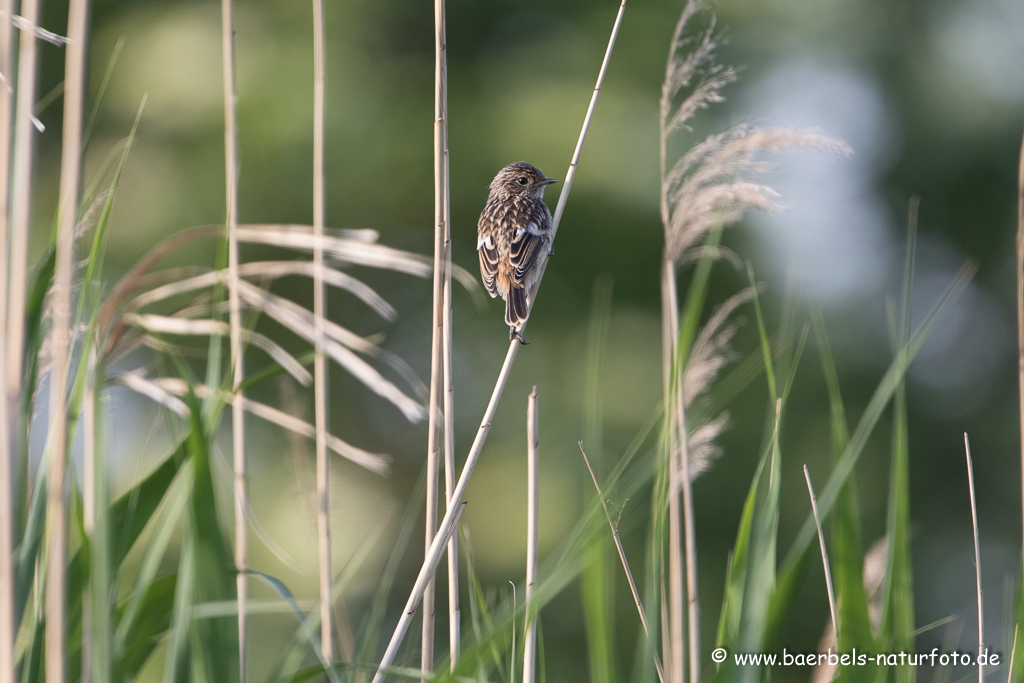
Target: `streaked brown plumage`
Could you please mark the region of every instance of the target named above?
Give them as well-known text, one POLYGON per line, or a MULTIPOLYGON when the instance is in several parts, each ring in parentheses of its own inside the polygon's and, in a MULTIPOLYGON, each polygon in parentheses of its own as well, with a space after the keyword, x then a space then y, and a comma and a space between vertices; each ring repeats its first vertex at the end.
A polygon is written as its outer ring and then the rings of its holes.
POLYGON ((506 303, 505 321, 510 326, 510 339, 518 339, 525 344, 520 329, 528 314, 530 302, 528 296, 544 263, 553 252, 550 232, 552 216, 543 199, 545 187, 557 180, 545 177, 540 170, 525 162, 517 162, 502 168, 491 183, 489 196, 478 223, 478 252, 483 283, 492 297, 502 296, 506 303))

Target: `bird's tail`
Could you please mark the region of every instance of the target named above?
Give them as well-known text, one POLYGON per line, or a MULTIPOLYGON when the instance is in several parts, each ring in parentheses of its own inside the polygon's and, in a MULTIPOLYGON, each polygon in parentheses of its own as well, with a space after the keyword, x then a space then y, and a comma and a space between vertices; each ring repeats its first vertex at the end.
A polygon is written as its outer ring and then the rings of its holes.
POLYGON ((506 312, 505 319, 507 324, 511 327, 518 328, 526 320, 528 312, 528 305, 527 292, 525 287, 519 287, 513 286, 509 288, 506 304, 506 312))

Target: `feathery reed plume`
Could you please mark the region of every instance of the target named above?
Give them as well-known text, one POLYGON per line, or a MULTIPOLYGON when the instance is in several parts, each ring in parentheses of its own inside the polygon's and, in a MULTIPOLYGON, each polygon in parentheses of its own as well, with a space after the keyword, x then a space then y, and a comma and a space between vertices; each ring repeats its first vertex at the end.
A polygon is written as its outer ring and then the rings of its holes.
MULTIPOLYGON (((327 364, 320 343, 316 342, 314 364, 314 404, 316 435, 315 441, 317 484, 317 502, 321 649, 326 664, 334 662, 331 587, 332 575, 331 560, 330 500, 330 465, 326 436, 329 430, 327 364)), ((323 0, 313 0, 314 107, 313 176, 313 235, 318 238, 324 235, 325 208, 324 187, 324 97, 325 93, 324 14, 323 0)), ((322 245, 318 244, 313 249, 314 274, 313 279, 313 312, 314 332, 318 340, 323 338, 326 312, 326 290, 322 275, 324 254, 322 245)))
MULTIPOLYGON (((244 378, 241 306, 239 293, 238 204, 238 182, 234 36, 232 0, 222 0, 222 53, 225 130, 226 222, 228 251, 230 350, 233 390, 239 392, 244 378)), ((232 402, 232 444, 234 475, 234 506, 236 585, 238 612, 239 674, 241 683, 246 682, 247 618, 246 612, 248 555, 247 528, 245 514, 247 490, 244 432, 244 414, 241 401, 232 402)))
MULTIPOLYGON (((496 408, 521 345, 518 340, 511 340, 506 356, 480 425, 455 488, 445 515, 425 557, 405 608, 374 676, 373 683, 382 683, 388 668, 392 665, 417 608, 427 582, 431 579, 438 563, 456 514, 463 508, 460 504, 489 432, 496 408)), ((626 4, 623 0, 617 13, 595 87, 553 217, 550 231, 553 240, 565 206, 603 81, 610 59, 626 4)), ((532 310, 546 263, 542 264, 538 279, 528 298, 532 310)))
MULTIPOLYGON (((17 489, 11 436, 14 425, 10 419, 6 373, 7 359, 0 353, 0 683, 15 683, 15 612, 13 587, 15 579, 14 562, 14 535, 17 489)), ((10 135, 0 135, 0 244, 8 245, 9 225, 10 135)), ((0 5, 0 73, 8 80, 11 74, 13 33, 12 26, 13 0, 1 0, 0 5)), ((6 339, 7 324, 8 258, 0 256, 0 334, 6 339)), ((11 121, 12 90, 6 82, 4 87, 0 87, 0 130, 9 132, 11 121)))
MULTIPOLYGON (((669 167, 669 146, 676 132, 689 129, 689 122, 697 112, 723 100, 722 87, 736 80, 737 70, 715 63, 716 38, 714 16, 694 36, 686 35, 690 22, 708 10, 703 0, 687 0, 672 37, 661 94, 659 119, 661 188, 660 210, 665 236, 662 275, 663 352, 666 416, 665 429, 670 482, 679 482, 682 496, 681 511, 675 486, 669 489, 669 595, 668 600, 671 655, 666 653, 673 683, 682 682, 684 658, 680 545, 685 545, 690 680, 699 680, 699 630, 696 576, 696 561, 691 483, 694 465, 686 414, 690 400, 685 378, 679 379, 692 356, 688 338, 681 337, 676 276, 678 265, 691 261, 693 250, 713 228, 737 222, 748 207, 772 210, 777 194, 771 188, 746 179, 769 169, 767 164, 754 160, 757 151, 801 147, 815 148, 835 153, 850 153, 846 145, 816 132, 785 129, 760 129, 743 123, 709 137, 692 147, 669 167), (689 93, 677 104, 678 95, 686 89, 689 93)), ((702 433, 700 458, 707 459, 708 431, 702 433)))

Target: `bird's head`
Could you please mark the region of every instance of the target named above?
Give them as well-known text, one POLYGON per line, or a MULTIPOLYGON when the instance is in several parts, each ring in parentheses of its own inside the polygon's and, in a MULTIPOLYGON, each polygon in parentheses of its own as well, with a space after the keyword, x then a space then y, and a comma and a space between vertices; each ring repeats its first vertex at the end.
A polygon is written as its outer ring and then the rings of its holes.
POLYGON ((527 196, 538 199, 542 199, 546 186, 557 181, 551 178, 547 178, 539 169, 526 162, 515 162, 501 169, 490 185, 491 193, 506 196, 527 196))

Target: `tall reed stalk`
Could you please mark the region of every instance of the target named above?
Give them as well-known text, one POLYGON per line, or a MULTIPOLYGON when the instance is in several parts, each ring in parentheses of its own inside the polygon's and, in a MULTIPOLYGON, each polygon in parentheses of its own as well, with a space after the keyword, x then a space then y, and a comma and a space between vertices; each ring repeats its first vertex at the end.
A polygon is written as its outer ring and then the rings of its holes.
MULTIPOLYGON (((1018 371, 1019 423, 1021 443, 1021 489, 1024 493, 1024 137, 1022 142, 1019 160, 1018 179, 1018 203, 1016 249, 1016 281, 1018 348, 1018 371)), ((1024 497, 1022 497, 1022 517, 1024 517, 1024 497)))
POLYGON ((539 431, 537 407, 538 395, 535 385, 528 397, 527 420, 527 484, 528 492, 527 515, 527 557, 525 603, 524 610, 525 618, 523 683, 534 683, 536 671, 536 625, 537 615, 533 612, 534 586, 536 580, 539 525, 539 431))
MULTIPOLYGON (((452 360, 452 338, 450 192, 447 109, 447 66, 445 0, 435 0, 435 98, 434 145, 435 231, 432 346, 428 448, 427 508, 425 536, 425 553, 429 548, 437 531, 437 518, 440 441, 443 445, 446 492, 446 506, 451 506, 454 481, 454 446, 452 360)), ((449 657, 453 670, 458 659, 460 635, 457 531, 452 531, 448 549, 449 657)), ((425 673, 433 670, 436 599, 434 582, 431 578, 424 593, 421 668, 425 673)))
MULTIPOLYGON (((452 362, 453 344, 452 303, 452 261, 447 96, 446 8, 445 0, 435 0, 435 103, 436 111, 435 134, 435 173, 440 170, 440 191, 435 201, 440 200, 440 222, 443 227, 443 269, 441 322, 442 322, 443 430, 446 510, 459 503, 452 498, 456 480, 454 446, 454 395, 452 362)), ((453 529, 448 544, 448 574, 449 652, 450 668, 454 671, 459 658, 461 635, 459 596, 458 537, 457 529, 453 529)))
POLYGON ((232 403, 232 443, 234 478, 234 546, 236 575, 239 675, 242 683, 246 680, 247 628, 247 588, 248 550, 245 510, 247 505, 247 481, 244 433, 245 425, 241 386, 244 378, 241 301, 239 292, 238 203, 237 192, 238 184, 234 38, 233 9, 232 0, 222 0, 222 51, 225 137, 226 225, 228 242, 229 316, 230 355, 232 374, 232 388, 237 397, 232 403))
MULTIPOLYGON (((12 461, 22 458, 26 447, 21 427, 24 416, 22 408, 22 379, 25 342, 25 322, 28 250, 31 216, 34 134, 33 108, 35 103, 37 72, 37 43, 35 31, 39 18, 39 4, 37 0, 24 0, 21 9, 22 24, 20 32, 15 111, 13 160, 11 189, 9 249, 6 334, 6 379, 8 432, 12 461)), ((47 577, 57 577, 57 585, 51 586, 46 595, 46 622, 45 633, 47 669, 46 675, 48 683, 62 683, 64 674, 64 606, 63 569, 66 534, 63 506, 64 455, 52 449, 48 452, 50 482, 60 482, 49 487, 48 511, 52 509, 57 516, 47 515, 49 556, 46 571, 47 577)))
MULTIPOLYGON (((15 666, 14 547, 15 520, 18 497, 11 437, 15 426, 11 419, 7 385, 7 358, 0 352, 0 683, 14 683, 16 676, 15 666)), ((9 190, 11 154, 10 138, 12 94, 11 87, 0 87, 0 245, 4 245, 4 254, 0 256, 0 338, 6 339, 7 325, 9 263, 6 249, 9 237, 9 190)), ((13 0, 1 0, 0 5, 0 72, 6 76, 11 73, 13 31, 12 26, 13 0)))
POLYGON ((318 239, 313 251, 313 306, 316 355, 314 361, 314 403, 316 436, 315 443, 316 456, 320 610, 321 614, 321 648, 327 664, 334 662, 332 605, 331 592, 332 576, 330 514, 330 456, 327 445, 327 436, 329 432, 327 363, 319 340, 323 339, 326 310, 326 290, 323 279, 324 256, 322 244, 319 240, 324 234, 325 212, 324 182, 325 70, 324 41, 324 10, 322 0, 313 0, 314 56, 314 133, 313 166, 313 236, 318 239))
MULTIPOLYGON (((87 51, 88 0, 72 0, 69 4, 68 32, 65 59, 65 78, 62 151, 52 311, 52 367, 50 375, 49 434, 52 462, 63 461, 67 452, 67 417, 66 390, 69 377, 71 336, 71 294, 74 265, 74 236, 79 204, 87 51)), ((105 471, 95 472, 96 458, 88 458, 84 468, 94 475, 86 485, 100 483, 99 488, 88 487, 86 495, 85 523, 95 559, 90 577, 89 611, 83 608, 83 680, 111 680, 109 643, 110 622, 108 584, 105 535, 101 529, 97 534, 97 506, 106 506, 104 481, 105 471), (104 637, 94 640, 85 636, 101 630, 104 637), (97 492, 105 495, 98 499, 97 492)), ((64 601, 66 529, 52 532, 50 548, 50 574, 47 581, 47 595, 64 601)), ((65 525, 67 517, 63 476, 50 478, 50 505, 47 515, 53 525, 65 525)), ((87 419, 94 418, 95 400, 89 400, 87 419)), ((56 655, 51 658, 48 650, 48 667, 58 665, 56 655)), ((86 456, 95 455, 92 448, 86 448, 86 456)), ((96 388, 92 387, 89 399, 94 399, 96 388)))

